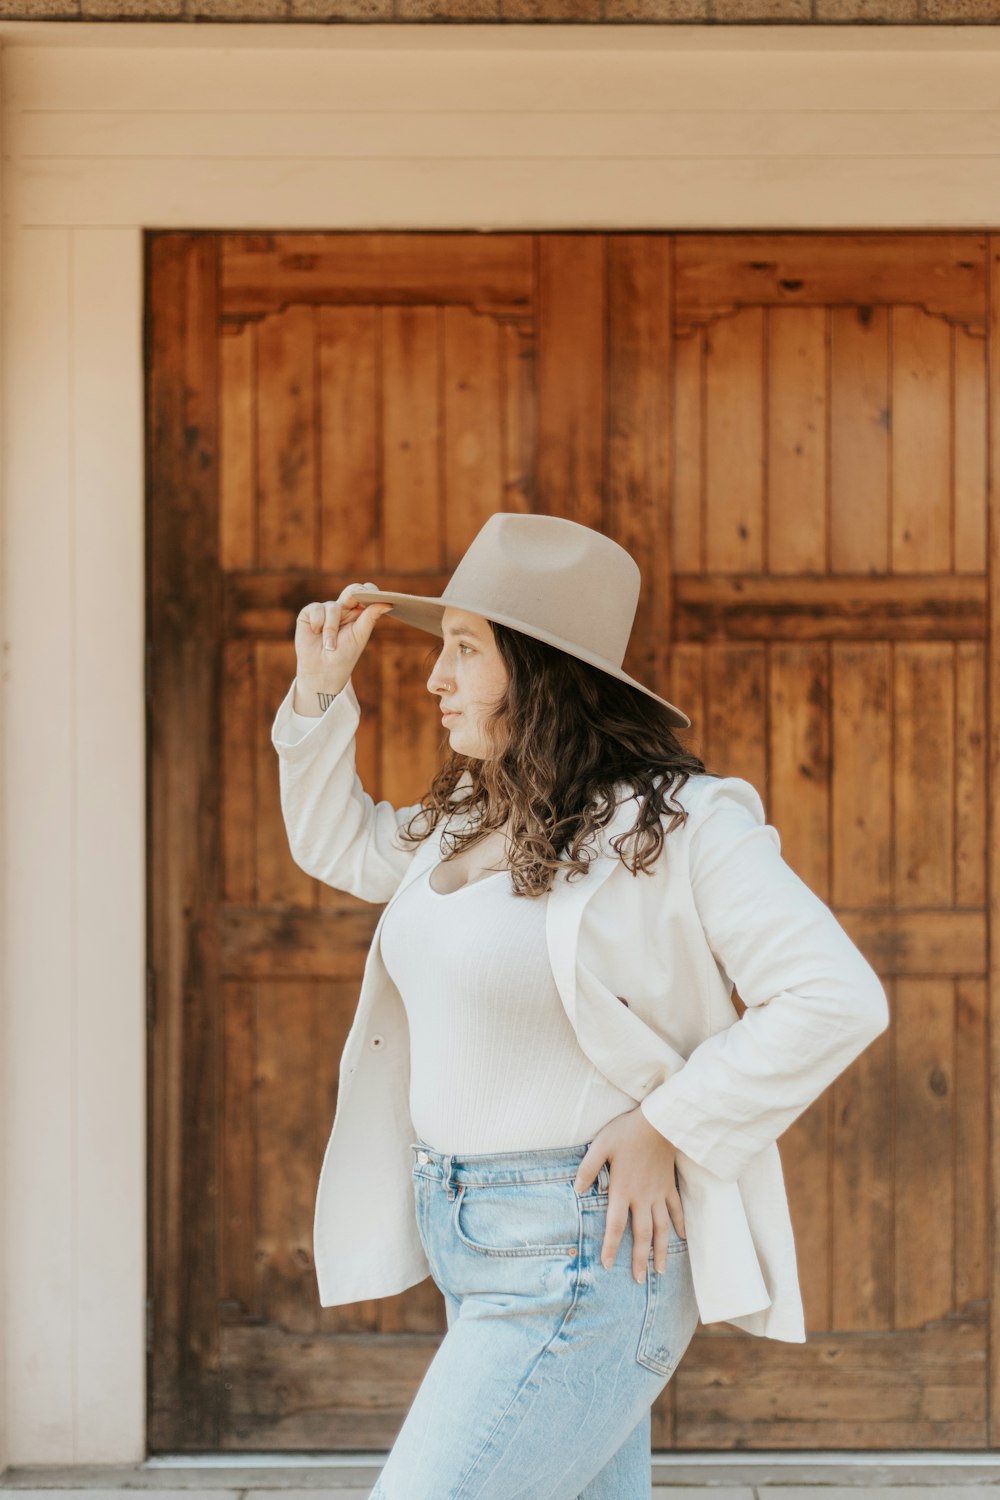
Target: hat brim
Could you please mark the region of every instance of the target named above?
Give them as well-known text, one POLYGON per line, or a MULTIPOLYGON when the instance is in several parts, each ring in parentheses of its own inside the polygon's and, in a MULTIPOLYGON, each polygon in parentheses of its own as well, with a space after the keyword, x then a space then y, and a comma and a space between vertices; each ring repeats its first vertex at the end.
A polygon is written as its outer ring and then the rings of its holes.
POLYGON ((674 727, 689 728, 692 722, 683 711, 622 670, 612 667, 592 653, 548 632, 533 629, 516 619, 491 611, 484 611, 480 605, 452 598, 446 599, 430 596, 416 596, 403 593, 364 588, 353 591, 352 598, 363 599, 365 603, 388 603, 393 606, 389 612, 404 622, 443 638, 442 615, 446 608, 462 609, 477 614, 555 647, 614 677, 650 697, 668 710, 674 727))

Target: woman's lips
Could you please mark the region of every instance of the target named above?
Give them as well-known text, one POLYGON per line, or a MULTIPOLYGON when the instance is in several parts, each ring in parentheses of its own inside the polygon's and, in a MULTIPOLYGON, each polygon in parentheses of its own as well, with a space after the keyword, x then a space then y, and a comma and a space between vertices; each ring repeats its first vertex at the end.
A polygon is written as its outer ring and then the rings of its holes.
POLYGON ((446 711, 442 713, 442 719, 443 721, 450 717, 455 717, 459 716, 458 711, 446 711))

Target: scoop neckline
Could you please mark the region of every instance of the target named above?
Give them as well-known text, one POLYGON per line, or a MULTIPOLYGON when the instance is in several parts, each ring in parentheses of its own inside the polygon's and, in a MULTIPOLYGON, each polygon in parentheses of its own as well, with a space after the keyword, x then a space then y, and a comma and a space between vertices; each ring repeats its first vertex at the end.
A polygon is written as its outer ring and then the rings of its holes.
POLYGON ((431 894, 440 899, 448 899, 461 893, 461 892, 481 884, 486 884, 490 879, 509 875, 509 870, 494 871, 489 874, 467 882, 452 891, 446 892, 439 892, 434 888, 430 878, 434 866, 430 866, 427 873, 428 877, 427 884, 431 894))

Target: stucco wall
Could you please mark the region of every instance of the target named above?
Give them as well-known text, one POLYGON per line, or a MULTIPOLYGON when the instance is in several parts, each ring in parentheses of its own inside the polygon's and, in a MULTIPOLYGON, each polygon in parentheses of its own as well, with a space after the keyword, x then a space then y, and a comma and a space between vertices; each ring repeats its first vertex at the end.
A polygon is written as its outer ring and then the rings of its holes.
POLYGON ((926 25, 983 24, 1000 20, 1000 0, 0 0, 0 18, 15 19, 193 21, 204 19, 233 22, 245 21, 456 22, 577 23, 642 24, 711 23, 926 25))

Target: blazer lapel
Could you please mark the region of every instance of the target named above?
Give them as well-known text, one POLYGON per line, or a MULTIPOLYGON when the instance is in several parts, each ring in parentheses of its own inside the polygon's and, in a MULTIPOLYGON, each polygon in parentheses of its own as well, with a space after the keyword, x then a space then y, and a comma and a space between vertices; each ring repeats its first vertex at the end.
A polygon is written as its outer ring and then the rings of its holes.
POLYGON ((617 852, 611 847, 610 839, 628 831, 634 825, 637 803, 630 793, 618 806, 612 819, 599 835, 599 854, 592 857, 586 874, 577 876, 570 882, 562 872, 556 876, 550 891, 547 911, 546 930, 551 968, 569 1020, 579 1035, 577 950, 580 927, 587 902, 594 896, 621 861, 617 852))

